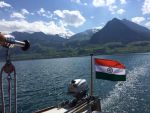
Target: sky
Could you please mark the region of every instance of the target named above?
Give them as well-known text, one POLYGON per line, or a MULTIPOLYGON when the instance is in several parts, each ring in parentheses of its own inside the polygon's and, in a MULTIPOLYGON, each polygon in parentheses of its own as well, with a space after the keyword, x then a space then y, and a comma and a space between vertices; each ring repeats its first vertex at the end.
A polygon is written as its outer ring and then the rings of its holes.
POLYGON ((46 34, 64 34, 71 35, 84 31, 88 29, 97 28, 101 29, 107 22, 114 18, 123 19, 127 19, 150 29, 150 0, 0 0, 0 32, 5 33, 10 33, 16 31, 23 32, 27 32, 31 33, 36 32, 42 32, 46 34))

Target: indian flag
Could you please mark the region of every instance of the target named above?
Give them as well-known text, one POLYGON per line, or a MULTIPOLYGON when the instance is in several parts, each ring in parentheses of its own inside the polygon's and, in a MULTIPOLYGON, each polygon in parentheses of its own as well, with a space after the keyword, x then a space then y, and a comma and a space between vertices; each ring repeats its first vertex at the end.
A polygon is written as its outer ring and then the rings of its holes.
POLYGON ((125 66, 119 62, 117 61, 105 59, 101 59, 95 58, 94 61, 95 61, 95 65, 96 77, 98 79, 102 79, 114 81, 125 81, 126 79, 126 73, 125 66))

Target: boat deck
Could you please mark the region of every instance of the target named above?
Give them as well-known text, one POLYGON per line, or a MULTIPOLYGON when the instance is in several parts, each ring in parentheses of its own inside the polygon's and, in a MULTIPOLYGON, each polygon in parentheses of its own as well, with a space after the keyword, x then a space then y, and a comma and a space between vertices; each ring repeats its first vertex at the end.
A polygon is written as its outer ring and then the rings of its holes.
MULTIPOLYGON (((67 112, 69 111, 63 108, 58 109, 60 108, 53 108, 53 109, 46 111, 40 113, 69 113, 71 112, 67 112)), ((80 113, 93 113, 87 110, 80 113)))
POLYGON ((99 113, 101 111, 100 102, 101 101, 97 98, 88 98, 90 99, 85 99, 80 101, 73 107, 69 107, 69 104, 62 104, 63 106, 60 105, 56 107, 52 107, 48 108, 35 112, 36 113, 93 113, 93 111, 100 111, 96 113, 99 113))
POLYGON ((40 113, 64 113, 68 111, 67 109, 61 108, 55 108, 51 109, 40 113))

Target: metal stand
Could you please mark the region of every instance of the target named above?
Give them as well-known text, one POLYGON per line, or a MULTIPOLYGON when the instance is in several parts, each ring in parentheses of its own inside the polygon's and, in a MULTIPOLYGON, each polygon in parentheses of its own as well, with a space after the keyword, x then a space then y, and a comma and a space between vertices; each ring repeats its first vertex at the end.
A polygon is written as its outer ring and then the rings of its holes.
POLYGON ((91 73, 90 86, 90 96, 93 96, 93 54, 90 54, 91 58, 91 73))
POLYGON ((15 105, 15 113, 17 113, 17 90, 16 86, 17 86, 16 76, 16 72, 15 67, 11 62, 9 50, 9 48, 7 48, 6 58, 6 62, 5 65, 1 68, 0 77, 0 87, 1 91, 0 95, 1 93, 2 108, 2 113, 3 113, 7 112, 5 110, 5 102, 4 98, 3 85, 3 72, 7 74, 8 88, 9 105, 9 109, 8 113, 12 113, 11 110, 12 110, 11 105, 11 84, 12 78, 11 74, 13 73, 14 77, 14 97, 15 101, 14 99, 15 105))

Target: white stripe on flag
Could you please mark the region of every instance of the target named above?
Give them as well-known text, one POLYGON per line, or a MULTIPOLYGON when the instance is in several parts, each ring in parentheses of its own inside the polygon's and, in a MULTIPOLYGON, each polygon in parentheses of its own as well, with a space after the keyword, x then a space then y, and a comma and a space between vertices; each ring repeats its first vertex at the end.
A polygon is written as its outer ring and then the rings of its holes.
POLYGON ((102 72, 110 74, 121 75, 125 75, 126 74, 126 70, 125 69, 115 68, 105 66, 95 65, 95 68, 96 72, 102 72), (107 70, 111 68, 113 70, 111 72, 107 70))

